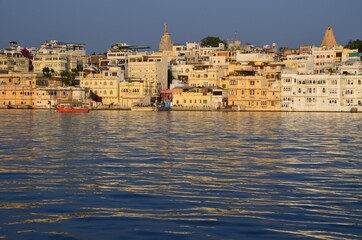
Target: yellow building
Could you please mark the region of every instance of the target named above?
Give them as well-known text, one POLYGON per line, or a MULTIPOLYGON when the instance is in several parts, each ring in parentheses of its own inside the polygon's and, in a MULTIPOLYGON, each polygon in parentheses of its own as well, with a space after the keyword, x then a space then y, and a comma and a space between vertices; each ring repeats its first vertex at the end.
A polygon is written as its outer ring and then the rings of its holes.
POLYGON ((177 110, 215 110, 220 109, 226 107, 226 92, 222 89, 215 88, 215 89, 211 88, 199 87, 193 87, 191 88, 175 88, 171 91, 173 91, 172 102, 172 109, 177 110))
POLYGON ((220 86, 220 81, 222 77, 224 77, 226 70, 227 69, 223 68, 215 66, 215 67, 208 65, 194 65, 191 72, 189 72, 189 78, 188 80, 189 86, 194 87, 215 87, 220 86))
POLYGON ((88 58, 86 55, 85 46, 84 44, 70 43, 63 43, 56 40, 50 40, 52 41, 47 41, 42 44, 37 54, 35 54, 33 63, 34 67, 34 72, 38 73, 42 72, 43 68, 47 67, 54 70, 58 74, 62 71, 69 71, 73 69, 79 69, 85 66, 88 62, 88 58))
POLYGON ((5 72, 20 72, 24 73, 29 72, 29 59, 21 55, 22 54, 0 54, 0 71, 5 72))
POLYGON ((54 70, 54 72, 59 74, 63 71, 69 70, 67 68, 67 56, 64 54, 45 54, 39 53, 34 56, 33 64, 35 73, 42 73, 43 69, 47 67, 54 70))
POLYGON ((193 88, 188 89, 180 88, 175 88, 173 89, 173 93, 172 108, 176 110, 178 109, 187 110, 211 110, 212 95, 208 88, 199 87, 195 87, 193 88))
POLYGON ((120 67, 110 67, 103 70, 98 73, 90 72, 81 72, 79 77, 80 83, 80 87, 89 88, 93 93, 102 98, 102 103, 105 105, 115 104, 119 104, 119 87, 120 81, 124 80, 124 73, 120 67))
POLYGON ((120 107, 128 109, 137 104, 149 105, 153 102, 155 102, 158 95, 158 87, 156 82, 152 82, 146 81, 139 79, 128 79, 125 81, 121 81, 119 87, 119 91, 120 107))
POLYGON ((33 108, 36 96, 35 94, 36 90, 36 74, 30 73, 11 73, 7 74, 0 74, 0 108, 33 108))
POLYGON ((37 87, 36 93, 35 108, 42 109, 48 109, 55 108, 53 107, 62 103, 69 103, 82 105, 89 101, 88 98, 88 93, 85 88, 77 87, 70 87, 50 86, 45 87, 37 87))
POLYGON ((281 90, 280 81, 275 79, 270 81, 271 75, 268 80, 262 74, 258 74, 254 71, 245 71, 236 71, 232 73, 227 77, 223 79, 224 85, 228 87, 228 106, 237 106, 241 110, 269 111, 279 111, 281 107, 281 98, 280 100, 281 90))

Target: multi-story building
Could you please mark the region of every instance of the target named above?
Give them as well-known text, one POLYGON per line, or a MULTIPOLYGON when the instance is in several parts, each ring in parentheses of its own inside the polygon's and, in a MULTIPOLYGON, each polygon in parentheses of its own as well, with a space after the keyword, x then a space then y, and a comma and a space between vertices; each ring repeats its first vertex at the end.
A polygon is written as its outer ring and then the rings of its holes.
POLYGON ((1 53, 0 51, 0 72, 6 73, 9 72, 20 72, 24 73, 29 72, 29 59, 25 57, 20 53, 1 53))
POLYGON ((119 105, 119 90, 120 82, 124 80, 124 71, 119 67, 109 67, 97 73, 85 71, 80 73, 79 79, 80 81, 80 87, 87 88, 91 90, 95 94, 102 99, 102 103, 105 105, 119 105))
POLYGON ((290 69, 290 71, 293 71, 298 74, 302 75, 309 74, 313 74, 314 72, 314 60, 312 55, 307 55, 303 54, 301 55, 289 55, 282 59, 283 64, 285 64, 285 68, 290 69))
POLYGON ((224 68, 216 66, 214 67, 210 65, 205 65, 202 64, 198 65, 194 65, 192 69, 189 73, 189 77, 188 82, 189 86, 194 87, 211 87, 215 88, 219 86, 220 86, 220 82, 221 78, 225 76, 226 72, 226 68, 224 68))
POLYGON ((50 53, 52 54, 41 53, 37 53, 34 57, 33 64, 35 73, 42 73, 43 69, 47 67, 50 69, 53 69, 54 73, 58 73, 59 74, 63 71, 70 70, 68 69, 68 65, 67 56, 64 54, 56 54, 50 53))
POLYGON ((158 86, 156 82, 152 82, 139 79, 126 79, 125 81, 121 81, 119 87, 119 91, 120 107, 128 109, 136 105, 150 105, 158 101, 157 96, 158 98, 158 86))
POLYGON ((53 109, 57 105, 64 103, 71 103, 75 105, 83 105, 89 102, 88 98, 89 94, 87 89, 79 87, 71 87, 49 86, 44 87, 37 87, 36 91, 36 95, 35 104, 34 108, 41 109, 53 109))
POLYGON ((47 67, 54 70, 54 72, 59 74, 62 71, 69 71, 73 69, 81 70, 88 62, 88 58, 86 55, 85 46, 84 44, 68 43, 62 43, 56 40, 50 40, 52 41, 47 41, 42 44, 38 52, 35 54, 33 63, 34 67, 34 72, 39 73, 43 72, 43 68, 47 67))
POLYGON ((127 56, 129 60, 128 63, 128 78, 134 79, 138 79, 143 80, 147 82, 156 82, 159 86, 160 90, 168 89, 168 57, 164 55, 153 53, 155 54, 137 53, 139 54, 127 56))
POLYGON ((36 74, 30 73, 10 73, 6 74, 0 74, 0 108, 32 108, 34 107, 36 87, 36 74))
POLYGON ((228 92, 228 106, 236 106, 240 110, 274 111, 280 111, 281 102, 280 97, 280 87, 281 85, 279 79, 274 79, 271 84, 269 79, 265 78, 262 74, 258 74, 257 72, 253 70, 249 71, 245 70, 231 72, 228 77, 222 79, 223 84, 227 86, 228 92))
POLYGON ((356 107, 359 111, 362 110, 362 75, 341 75, 337 74, 327 75, 308 75, 286 74, 282 74, 282 111, 350 111, 352 107, 356 107))
POLYGON ((111 47, 107 52, 107 58, 108 62, 107 63, 108 66, 116 66, 121 67, 121 68, 125 73, 125 77, 128 77, 128 56, 137 54, 137 51, 142 49, 146 49, 149 47, 133 46, 132 46, 126 43, 117 43, 111 47))
POLYGON ((177 110, 214 110, 219 109, 225 106, 226 91, 222 89, 214 89, 206 87, 193 87, 189 88, 173 88, 172 105, 172 109, 177 110))

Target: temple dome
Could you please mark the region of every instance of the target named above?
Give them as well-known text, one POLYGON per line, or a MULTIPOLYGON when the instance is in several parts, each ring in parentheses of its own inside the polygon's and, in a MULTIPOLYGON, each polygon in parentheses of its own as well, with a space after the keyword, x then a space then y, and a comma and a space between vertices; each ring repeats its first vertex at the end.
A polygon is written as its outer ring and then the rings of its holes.
POLYGON ((164 32, 160 41, 159 46, 159 50, 160 52, 167 51, 172 51, 173 46, 171 38, 171 36, 168 32, 167 25, 166 23, 164 26, 164 32))

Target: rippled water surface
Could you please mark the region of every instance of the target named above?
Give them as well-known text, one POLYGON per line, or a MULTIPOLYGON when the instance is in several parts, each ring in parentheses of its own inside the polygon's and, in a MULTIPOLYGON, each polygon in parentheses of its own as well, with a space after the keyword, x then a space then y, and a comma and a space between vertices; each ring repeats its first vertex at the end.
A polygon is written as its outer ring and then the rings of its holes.
POLYGON ((144 112, 94 111, 87 114, 61 114, 50 111, 0 110, 0 239, 339 239, 362 239, 362 114, 336 113, 241 113, 195 112, 144 112))

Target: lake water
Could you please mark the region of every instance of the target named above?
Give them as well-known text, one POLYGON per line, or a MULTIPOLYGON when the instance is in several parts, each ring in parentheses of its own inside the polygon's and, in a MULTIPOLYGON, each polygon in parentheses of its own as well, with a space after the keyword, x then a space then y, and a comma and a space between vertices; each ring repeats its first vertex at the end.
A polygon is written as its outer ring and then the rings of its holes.
POLYGON ((338 113, 265 113, 223 112, 144 112, 94 111, 87 114, 63 114, 45 110, 0 110, 0 239, 204 239, 362 239, 362 114, 338 113))

